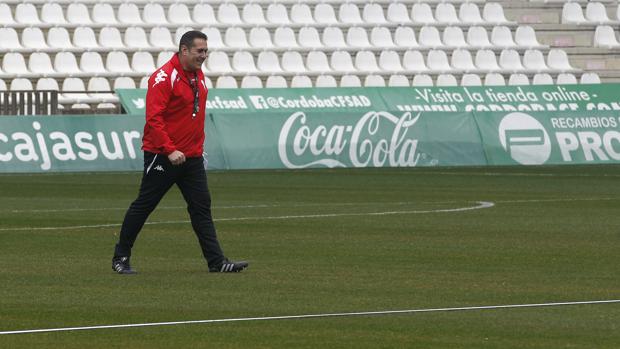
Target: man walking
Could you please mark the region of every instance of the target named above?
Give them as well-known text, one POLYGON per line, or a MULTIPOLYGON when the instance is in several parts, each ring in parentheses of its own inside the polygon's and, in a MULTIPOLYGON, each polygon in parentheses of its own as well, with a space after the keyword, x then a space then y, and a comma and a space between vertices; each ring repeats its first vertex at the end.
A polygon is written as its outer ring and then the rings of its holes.
POLYGON ((130 265, 131 249, 147 218, 173 184, 177 184, 187 204, 192 226, 209 267, 209 272, 239 272, 247 267, 248 263, 244 261, 229 261, 224 255, 218 242, 211 214, 211 200, 202 158, 204 138, 205 107, 208 92, 201 67, 207 56, 207 36, 200 31, 188 31, 181 37, 178 52, 149 78, 146 100, 146 121, 143 138, 144 170, 138 197, 130 206, 125 216, 112 261, 112 267, 118 274, 134 274, 135 270, 130 265))

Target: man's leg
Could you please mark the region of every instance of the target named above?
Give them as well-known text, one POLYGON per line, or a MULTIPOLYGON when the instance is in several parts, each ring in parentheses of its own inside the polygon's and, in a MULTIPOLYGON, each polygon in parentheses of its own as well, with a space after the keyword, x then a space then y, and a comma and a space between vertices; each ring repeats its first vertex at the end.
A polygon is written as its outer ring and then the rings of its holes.
POLYGON ((188 205, 188 211, 190 216, 193 229, 198 239, 202 252, 210 267, 220 265, 225 259, 223 252, 217 239, 216 232, 211 213, 211 199, 207 184, 207 179, 203 164, 203 158, 188 158, 182 166, 184 167, 177 180, 177 184, 183 195, 188 205))
POLYGON ((146 220, 165 194, 170 188, 174 184, 176 172, 165 155, 144 152, 144 171, 138 197, 130 206, 126 213, 120 232, 119 242, 116 244, 114 257, 127 257, 131 256, 131 249, 146 220))

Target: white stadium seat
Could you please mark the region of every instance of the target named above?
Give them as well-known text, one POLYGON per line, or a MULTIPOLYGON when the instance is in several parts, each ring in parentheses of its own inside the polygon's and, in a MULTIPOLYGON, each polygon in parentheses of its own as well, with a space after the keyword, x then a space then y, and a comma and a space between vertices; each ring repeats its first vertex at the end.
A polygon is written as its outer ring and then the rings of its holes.
POLYGON ((391 87, 409 87, 410 83, 406 76, 401 74, 395 74, 390 76, 387 85, 391 87))
POLYGON ((107 3, 97 3, 93 6, 92 13, 92 18, 94 23, 108 25, 116 25, 119 23, 117 19, 115 14, 114 9, 111 4, 107 3))
POLYGON ((365 29, 361 27, 350 27, 347 32, 346 39, 347 46, 356 48, 365 49, 371 47, 371 45, 369 41, 368 36, 365 29))
POLYGON ((260 78, 256 76, 251 75, 247 75, 242 78, 241 83, 241 88, 263 88, 263 84, 260 78))
POLYGON ((44 4, 41 8, 41 20, 45 23, 55 25, 66 25, 67 21, 64 14, 63 9, 59 3, 53 3, 49 2, 44 4))
POLYGON ((156 68, 154 60, 152 55, 148 52, 134 52, 131 61, 131 67, 133 71, 145 75, 150 75, 155 72, 156 68))
POLYGON ((620 43, 617 38, 616 34, 614 30, 611 26, 607 25, 600 25, 595 28, 594 38, 593 42, 595 47, 601 47, 611 49, 620 47, 620 43))
POLYGON ((431 71, 439 72, 443 73, 444 72, 449 72, 453 70, 449 63, 446 52, 441 50, 430 50, 427 55, 427 59, 426 61, 427 65, 431 71))
POLYGON ((215 13, 213 7, 209 4, 199 3, 194 6, 192 13, 192 17, 194 22, 199 24, 206 25, 215 25, 219 22, 216 18, 215 13))
POLYGON ((101 47, 112 50, 118 50, 126 48, 124 42, 123 44, 122 36, 118 28, 109 26, 111 27, 105 27, 100 30, 99 35, 99 43, 101 47))
POLYGON ((60 52, 55 55, 54 60, 54 70, 67 76, 71 76, 80 74, 83 72, 78 68, 77 60, 74 54, 70 52, 60 52))
POLYGON ((312 25, 316 23, 312 15, 311 9, 308 5, 301 3, 297 3, 292 6, 290 12, 290 18, 293 23, 299 24, 312 25))
POLYGON ((28 63, 28 67, 30 71, 38 75, 47 76, 56 73, 52 65, 51 59, 47 53, 39 52, 35 52, 30 55, 28 63))
POLYGON ((288 25, 292 23, 288 15, 286 8, 283 4, 279 3, 271 3, 267 8, 266 17, 267 21, 272 24, 281 25, 288 25))
POLYGON ((281 68, 279 60, 277 54, 271 51, 264 51, 259 53, 257 60, 257 66, 260 71, 268 73, 282 73, 283 69, 281 68))
POLYGON ((384 79, 381 75, 372 74, 365 76, 363 85, 366 87, 385 87, 386 83, 384 79))
POLYGON ((320 37, 316 28, 312 27, 302 27, 299 31, 298 38, 299 46, 307 48, 323 48, 324 44, 321 41, 320 37))
POLYGON ((287 88, 288 86, 285 78, 281 76, 277 75, 272 75, 267 78, 265 83, 265 87, 268 88, 287 88))
POLYGON ((378 72, 381 70, 378 65, 374 53, 370 51, 358 51, 355 56, 355 66, 358 71, 366 73, 378 72))
POLYGON ((529 85, 530 83, 528 78, 526 74, 520 73, 514 73, 512 74, 511 74, 508 81, 508 85, 514 86, 515 85, 529 85))
POLYGON ((249 43, 252 47, 266 49, 270 49, 275 47, 270 34, 268 30, 264 27, 255 27, 250 30, 248 39, 249 43))
POLYGON ((433 25, 431 24, 437 23, 433 15, 432 9, 428 3, 416 3, 412 5, 411 14, 411 20, 415 23, 433 25))
POLYGON ((91 20, 89 11, 87 7, 84 3, 71 3, 67 8, 67 12, 66 16, 68 21, 73 24, 77 24, 87 26, 89 26, 93 24, 92 20, 91 20))
POLYGON ((341 4, 339 9, 338 14, 339 21, 345 24, 350 25, 356 25, 363 24, 364 22, 361 17, 359 9, 356 4, 346 2, 346 3, 341 4))
POLYGON ((420 46, 416 38, 414 30, 410 27, 400 26, 395 30, 394 37, 394 44, 399 47, 404 48, 415 48, 420 46))
POLYGON ((462 86, 482 86, 482 82, 480 76, 476 74, 463 74, 460 84, 462 86))
POLYGON ((145 23, 155 25, 168 25, 169 23, 166 17, 165 12, 163 6, 157 3, 147 3, 144 7, 142 13, 142 18, 145 23))
POLYGON ((538 73, 533 76, 532 83, 532 85, 552 85, 554 84, 552 76, 548 73, 538 73))
POLYGON ((461 22, 471 24, 480 24, 485 22, 481 16, 478 6, 472 2, 465 2, 461 4, 459 10, 459 17, 461 22))
POLYGON ((167 50, 173 50, 177 49, 178 51, 178 46, 173 41, 171 33, 167 27, 155 27, 150 30, 149 37, 151 45, 160 49, 167 50))
POLYGON ((383 10, 380 4, 374 3, 369 3, 364 6, 362 16, 365 23, 377 25, 383 25, 387 23, 387 21, 384 15, 383 10))
POLYGON ((221 23, 229 25, 239 25, 243 24, 238 9, 236 5, 232 3, 223 3, 219 5, 217 13, 217 18, 221 23))
POLYGON ((123 52, 114 51, 107 54, 106 61, 106 69, 114 75, 121 74, 133 74, 133 71, 129 64, 129 61, 126 54, 123 52))
POLYGON ((139 9, 136 4, 130 3, 125 2, 120 4, 117 11, 118 18, 119 22, 128 25, 142 25, 144 22, 141 17, 139 9))
POLYGON ((274 33, 274 46, 282 48, 291 48, 293 49, 301 47, 297 41, 294 31, 289 27, 278 27, 274 33))
POLYGON ((323 32, 322 41, 326 47, 331 48, 337 49, 346 48, 347 46, 344 37, 344 35, 339 27, 326 27, 323 32))
POLYGON ((263 11, 259 4, 254 3, 250 3, 243 6, 241 17, 243 22, 254 25, 266 25, 267 21, 265 18, 263 11))
POLYGON ((370 32, 370 40, 371 44, 375 47, 382 48, 391 48, 395 47, 390 31, 387 27, 374 27, 370 32))
POLYGON ((23 29, 21 42, 24 47, 32 49, 43 50, 49 48, 44 37, 44 35, 40 28, 36 27, 28 27, 23 29))
POLYGON ((356 71, 356 69, 353 64, 352 59, 348 51, 336 51, 332 53, 330 62, 333 70, 339 72, 344 73, 348 73, 356 71))
POLYGON ((306 60, 306 66, 309 72, 322 73, 328 72, 332 71, 332 70, 329 64, 328 59, 324 52, 320 51, 312 51, 307 54, 306 60))
POLYGON ((19 50, 23 48, 22 44, 20 42, 17 31, 13 28, 0 28, 0 37, 2 37, 2 40, 0 40, 0 49, 7 50, 5 51, 19 50))
POLYGON ((36 7, 31 3, 19 3, 15 8, 15 21, 18 23, 28 25, 38 25, 42 24, 37 11, 36 7))
POLYGON ((254 74, 258 72, 258 70, 254 61, 252 54, 246 51, 237 51, 233 54, 232 61, 232 67, 235 71, 244 73, 249 74, 254 74))
POLYGON ((230 27, 226 30, 224 38, 226 46, 239 49, 246 49, 250 48, 250 44, 248 43, 247 38, 245 32, 242 28, 238 27, 230 27))
POLYGON ((393 23, 404 24, 411 24, 411 18, 409 17, 409 13, 405 5, 405 4, 397 2, 390 2, 387 9, 387 20, 393 23))
POLYGON ((317 23, 323 25, 331 25, 338 24, 338 21, 336 17, 334 9, 331 4, 325 3, 318 3, 314 8, 314 18, 317 23))
MULTIPOLYGON (((207 59, 207 66, 209 71, 219 73, 231 73, 233 70, 230 64, 229 58, 225 52, 219 51, 214 52, 210 53, 207 59)), ((217 82, 216 85, 217 87, 217 82)))
POLYGON ((361 87, 362 85, 361 81, 359 77, 355 75, 343 75, 340 80, 340 82, 339 86, 342 87, 361 87))
POLYGON ((189 8, 185 4, 181 3, 172 3, 168 9, 168 19, 169 23, 181 25, 192 25, 193 21, 191 17, 189 8))
POLYGON ((416 50, 409 50, 404 53, 403 58, 402 64, 405 70, 409 72, 428 72, 429 70, 426 64, 423 56, 421 52, 416 50))
POLYGON ((125 45, 130 48, 134 50, 147 49, 151 48, 151 45, 148 40, 146 33, 142 27, 129 27, 125 29, 124 39, 125 45))
POLYGON ((435 17, 438 23, 446 24, 451 25, 460 23, 460 19, 459 19, 455 8, 453 4, 445 2, 440 2, 437 6, 435 10, 435 17))
POLYGON ((498 73, 487 73, 485 76, 484 81, 484 85, 487 86, 505 86, 506 84, 505 78, 500 74, 498 73))
POLYGON ((304 75, 295 75, 291 80, 291 86, 289 87, 296 88, 312 88, 313 86, 312 81, 308 76, 304 75))
POLYGON ((580 83, 583 84, 600 84, 601 80, 598 74, 596 73, 583 73, 580 79, 580 83))
POLYGON ((337 87, 338 85, 336 80, 333 76, 329 75, 318 75, 315 82, 315 87, 337 87))
POLYGON ((481 48, 488 48, 493 46, 489 39, 487 31, 484 27, 480 26, 470 26, 467 32, 467 40, 468 44, 472 47, 481 48))
POLYGON ((217 28, 213 27, 206 27, 202 29, 202 31, 206 36, 207 34, 208 42, 208 46, 210 50, 217 50, 225 47, 226 46, 223 42, 220 31, 217 28))
POLYGON ((99 53, 95 52, 85 52, 81 54, 80 63, 80 70, 90 75, 104 74, 108 73, 104 66, 102 57, 99 53))
POLYGON ((238 86, 237 82, 234 77, 230 76, 221 76, 217 78, 215 87, 218 88, 238 88, 238 86))
POLYGON ((13 91, 24 90, 33 90, 33 86, 30 80, 25 78, 14 78, 16 79, 12 79, 9 88, 9 90, 13 91))
POLYGON ((430 75, 426 74, 418 74, 413 77, 412 84, 413 87, 427 87, 425 86, 432 87, 433 85, 433 81, 430 75))
POLYGON ((577 79, 574 74, 570 73, 559 73, 556 79, 556 84, 559 85, 576 84, 578 83, 577 79))
POLYGON ((2 69, 5 73, 12 74, 18 76, 27 76, 31 74, 26 65, 24 57, 21 53, 10 52, 5 54, 2 60, 2 69))
POLYGON ((91 27, 84 26, 80 26, 75 29, 73 35, 73 44, 77 47, 84 49, 95 49, 100 46, 96 38, 94 31, 91 27))
POLYGON ((389 50, 385 50, 380 53, 379 60, 378 64, 382 71, 389 72, 398 73, 403 71, 404 69, 401 63, 399 55, 396 51, 389 50))
POLYGON ((305 67, 303 58, 299 52, 295 51, 287 51, 282 54, 281 62, 283 70, 287 72, 298 73, 306 73, 307 71, 306 67, 305 67))

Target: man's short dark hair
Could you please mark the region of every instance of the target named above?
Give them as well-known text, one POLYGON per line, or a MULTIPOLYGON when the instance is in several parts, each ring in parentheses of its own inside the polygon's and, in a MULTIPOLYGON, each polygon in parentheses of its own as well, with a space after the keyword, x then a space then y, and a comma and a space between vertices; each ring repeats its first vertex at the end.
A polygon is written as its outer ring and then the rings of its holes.
POLYGON ((181 51, 181 47, 184 46, 190 49, 192 48, 194 43, 194 39, 200 38, 199 39, 207 40, 207 35, 199 31, 192 30, 187 32, 183 34, 180 40, 179 47, 179 52, 181 51))

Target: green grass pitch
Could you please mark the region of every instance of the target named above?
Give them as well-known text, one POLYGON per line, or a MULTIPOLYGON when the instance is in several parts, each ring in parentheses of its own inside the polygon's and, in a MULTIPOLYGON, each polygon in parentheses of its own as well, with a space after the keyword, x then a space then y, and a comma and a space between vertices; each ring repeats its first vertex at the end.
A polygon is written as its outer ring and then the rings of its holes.
MULTIPOLYGON (((213 199, 213 211, 220 241, 229 258, 250 260, 250 267, 240 274, 208 274, 178 190, 173 188, 149 219, 134 248, 132 262, 139 275, 119 276, 111 270, 110 259, 124 212, 137 193, 140 173, 12 175, 0 175, 0 331, 175 321, 394 310, 620 299, 620 166, 545 167, 369 169, 210 172, 208 176, 213 199), (480 201, 493 202, 494 207, 465 211, 449 211, 456 208, 473 207, 480 201)), ((0 348, 616 348, 620 347, 620 303, 573 306, 264 321, 234 322, 24 334, 0 335, 0 348)))

